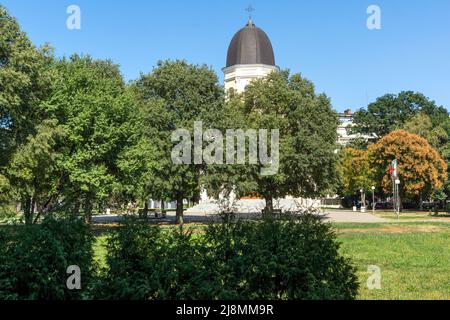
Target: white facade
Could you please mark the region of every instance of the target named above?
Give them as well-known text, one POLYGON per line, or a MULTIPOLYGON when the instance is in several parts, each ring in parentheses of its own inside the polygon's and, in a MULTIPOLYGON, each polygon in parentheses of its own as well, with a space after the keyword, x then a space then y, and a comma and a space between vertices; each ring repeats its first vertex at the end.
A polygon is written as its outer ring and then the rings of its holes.
POLYGON ((243 93, 252 80, 260 78, 264 78, 272 72, 278 72, 279 68, 275 66, 266 65, 262 64, 242 64, 224 68, 222 71, 224 72, 225 78, 224 84, 226 93, 229 89, 233 89, 237 91, 237 93, 243 93))
POLYGON ((345 146, 353 140, 359 137, 359 135, 351 134, 350 135, 350 131, 353 125, 353 114, 351 113, 343 113, 345 114, 340 114, 339 121, 340 119, 340 123, 338 127, 338 142, 341 146, 345 146))
POLYGON ((353 126, 353 121, 354 113, 349 109, 343 113, 339 114, 339 121, 340 123, 337 130, 338 134, 338 144, 344 147, 346 146, 353 140, 363 138, 361 139, 368 140, 374 138, 373 136, 350 133, 353 126))

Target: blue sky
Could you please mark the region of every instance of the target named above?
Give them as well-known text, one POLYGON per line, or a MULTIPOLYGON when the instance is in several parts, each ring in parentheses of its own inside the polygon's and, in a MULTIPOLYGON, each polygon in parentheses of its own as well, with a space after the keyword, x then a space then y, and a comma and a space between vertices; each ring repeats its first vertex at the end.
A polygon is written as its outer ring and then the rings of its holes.
POLYGON ((168 0, 162 1, 146 0, 69 0, 0 0, 19 21, 34 43, 38 45, 48 42, 54 47, 58 56, 68 56, 75 52, 89 54, 97 58, 109 58, 121 66, 122 73, 128 81, 137 78, 141 72, 148 73, 158 60, 181 58, 193 63, 204 63, 211 66, 223 80, 221 69, 225 65, 227 47, 234 33, 247 23, 248 14, 244 9, 251 3, 256 10, 253 14, 255 24, 267 32, 274 46, 277 63, 281 68, 301 73, 314 82, 318 91, 327 93, 336 109, 342 111, 347 108, 357 109, 366 105, 385 93, 397 93, 403 90, 420 91, 438 103, 450 109, 450 0, 312 0, 308 1, 290 0, 267 1, 261 0, 168 0), (382 13, 382 29, 369 31, 366 26, 367 7, 372 4, 379 5, 382 13), (70 30, 66 29, 67 7, 74 4, 81 8, 81 30, 70 30))

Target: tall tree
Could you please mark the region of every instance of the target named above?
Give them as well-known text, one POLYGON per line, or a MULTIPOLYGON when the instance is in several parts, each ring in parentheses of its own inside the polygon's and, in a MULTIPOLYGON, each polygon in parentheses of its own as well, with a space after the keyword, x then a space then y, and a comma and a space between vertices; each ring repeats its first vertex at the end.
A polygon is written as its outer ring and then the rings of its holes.
POLYGON ((155 198, 172 199, 177 200, 176 219, 178 223, 183 223, 183 200, 188 198, 197 197, 200 192, 200 175, 205 169, 205 163, 197 164, 192 160, 192 164, 175 164, 172 159, 172 151, 175 145, 172 141, 172 134, 176 129, 188 130, 193 138, 194 121, 202 122, 204 128, 214 128, 214 123, 221 108, 223 99, 223 93, 215 73, 209 67, 189 64, 184 61, 161 61, 150 74, 144 75, 135 83, 136 91, 142 104, 147 104, 148 120, 147 127, 149 131, 143 135, 149 137, 148 141, 158 147, 154 155, 158 157, 158 165, 154 167, 152 183, 148 185, 149 189, 149 195, 155 198), (151 128, 159 128, 157 133, 151 128))
POLYGON ((440 123, 443 119, 448 118, 448 112, 443 106, 437 106, 435 102, 430 100, 422 94, 409 91, 405 91, 396 95, 392 94, 385 95, 379 98, 373 103, 369 104, 368 109, 362 109, 356 112, 354 118, 354 125, 353 132, 369 135, 375 135, 377 139, 382 137, 394 130, 402 128, 404 124, 418 113, 422 112, 428 115, 434 125, 440 123))
POLYGON ((152 197, 155 199, 165 199, 167 193, 165 190, 166 186, 165 181, 160 172, 162 161, 166 155, 165 148, 169 147, 164 144, 170 121, 161 117, 167 115, 164 108, 163 100, 157 99, 146 102, 136 99, 137 103, 135 112, 130 119, 130 125, 133 131, 130 137, 130 142, 124 149, 119 158, 118 165, 120 169, 121 187, 120 193, 126 199, 133 201, 140 201, 144 203, 144 217, 146 218, 148 214, 148 200, 152 197))
POLYGON ((0 4, 0 134, 0 174, 3 174, 3 180, 7 181, 9 175, 5 170, 15 151, 20 145, 26 143, 29 136, 36 133, 37 127, 45 118, 45 113, 42 103, 51 94, 52 72, 52 52, 47 46, 39 50, 32 44, 15 19, 9 15, 6 9, 0 4))
POLYGON ((404 124, 403 129, 411 133, 416 134, 424 138, 435 148, 439 150, 444 147, 448 143, 450 139, 446 129, 450 120, 448 117, 444 118, 437 126, 433 124, 431 117, 423 112, 419 112, 413 117, 404 124))
POLYGON ((430 196, 433 191, 440 189, 444 186, 444 182, 448 179, 447 170, 447 165, 439 153, 429 144, 427 140, 417 135, 409 133, 403 130, 396 130, 384 137, 377 143, 369 147, 369 151, 373 166, 377 168, 377 176, 383 187, 385 192, 389 193, 392 188, 392 184, 390 176, 390 162, 395 159, 398 161, 398 173, 401 184, 401 196, 418 200, 430 196))
POLYGON ((19 147, 13 156, 11 162, 8 167, 8 173, 10 177, 10 181, 13 186, 13 192, 21 202, 26 224, 31 224, 37 221, 41 213, 47 209, 47 207, 57 194, 56 188, 59 175, 57 161, 63 156, 55 150, 58 142, 63 136, 62 128, 57 125, 57 120, 45 120, 42 124, 37 126, 37 133, 28 137, 27 142, 19 147))
MULTIPOLYGON (((265 199, 267 212, 273 212, 273 200, 284 196, 307 197, 314 197, 326 194, 334 187, 337 180, 335 169, 337 157, 335 153, 336 148, 338 118, 336 112, 332 110, 330 100, 323 94, 315 94, 314 84, 297 74, 291 75, 287 71, 271 74, 265 78, 256 80, 251 83, 244 94, 230 99, 227 104, 230 120, 235 124, 231 128, 242 129, 267 130, 268 134, 268 145, 272 152, 268 152, 259 143, 259 161, 265 154, 273 156, 269 163, 264 163, 260 161, 256 164, 237 165, 229 167, 236 169, 233 183, 222 184, 223 188, 232 188, 240 195, 256 193, 265 199), (279 130, 279 158, 273 152, 276 147, 271 139, 271 130, 279 130), (278 169, 268 174, 262 174, 267 169, 278 169)), ((247 144, 247 156, 249 150, 247 144)))
POLYGON ((58 78, 54 85, 54 92, 46 104, 48 113, 59 121, 65 133, 65 137, 61 152, 63 157, 58 161, 63 176, 60 182, 62 186, 60 202, 69 206, 68 210, 77 211, 82 205, 87 221, 91 220, 94 204, 105 204, 116 188, 120 188, 119 170, 118 165, 119 157, 132 135, 132 128, 129 120, 134 113, 135 104, 132 94, 126 88, 118 67, 109 61, 95 60, 89 57, 82 57, 75 55, 68 59, 62 59, 57 65, 58 78))

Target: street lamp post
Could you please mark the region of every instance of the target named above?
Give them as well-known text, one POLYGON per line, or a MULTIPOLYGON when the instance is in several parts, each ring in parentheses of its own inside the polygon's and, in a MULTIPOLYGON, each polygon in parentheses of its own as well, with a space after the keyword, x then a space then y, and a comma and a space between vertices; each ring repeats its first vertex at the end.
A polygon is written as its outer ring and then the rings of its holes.
POLYGON ((373 200, 372 204, 373 214, 375 214, 375 188, 376 190, 375 186, 372 186, 372 190, 373 200))
POLYGON ((397 217, 399 220, 400 216, 400 211, 401 201, 400 197, 399 188, 401 181, 398 179, 396 179, 395 182, 395 189, 396 193, 395 195, 396 205, 397 217))

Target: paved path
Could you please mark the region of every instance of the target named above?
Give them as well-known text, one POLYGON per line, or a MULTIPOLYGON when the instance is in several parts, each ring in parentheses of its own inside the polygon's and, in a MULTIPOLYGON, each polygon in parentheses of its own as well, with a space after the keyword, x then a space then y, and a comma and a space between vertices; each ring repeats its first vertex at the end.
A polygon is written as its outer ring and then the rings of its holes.
POLYGON ((369 213, 365 213, 349 211, 345 210, 327 210, 327 218, 332 222, 358 223, 377 223, 388 222, 389 220, 378 217, 373 215, 369 213))

